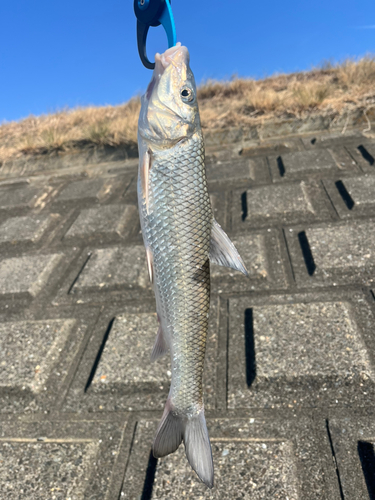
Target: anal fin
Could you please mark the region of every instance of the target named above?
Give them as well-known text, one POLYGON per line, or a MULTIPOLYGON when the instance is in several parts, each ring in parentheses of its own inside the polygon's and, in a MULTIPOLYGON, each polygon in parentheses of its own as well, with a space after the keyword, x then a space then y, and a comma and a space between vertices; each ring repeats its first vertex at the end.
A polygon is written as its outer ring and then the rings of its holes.
POLYGON ((153 266, 153 256, 151 251, 149 247, 146 247, 146 253, 147 265, 150 282, 153 283, 154 279, 153 266))
POLYGON ((158 314, 159 326, 150 359, 152 362, 155 361, 162 356, 167 353, 168 350, 168 346, 164 337, 164 336, 160 320, 158 314))
POLYGON ((248 277, 248 272, 243 261, 234 245, 227 235, 214 218, 211 233, 210 256, 210 262, 239 271, 248 277))

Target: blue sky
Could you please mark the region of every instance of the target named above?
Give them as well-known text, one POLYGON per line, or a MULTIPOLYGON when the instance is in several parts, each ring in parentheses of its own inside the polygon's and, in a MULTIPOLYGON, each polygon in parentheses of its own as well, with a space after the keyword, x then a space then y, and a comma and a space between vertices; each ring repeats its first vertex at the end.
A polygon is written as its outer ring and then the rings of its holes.
MULTIPOLYGON (((0 122, 15 120, 32 114, 36 115, 74 106, 118 104, 145 90, 152 73, 142 66, 137 53, 133 0, 37 0, 0 0, 0 122)), ((326 60, 340 60, 346 57, 375 53, 375 0, 316 0, 312 2, 297 0, 265 0, 258 2, 225 0, 173 0, 172 5, 177 31, 177 39, 189 48, 191 55, 191 65, 198 83, 207 78, 225 79, 235 74, 260 78, 278 72, 287 72, 308 69, 326 60)), ((160 27, 150 33, 148 48, 149 55, 167 48, 165 35, 160 27)))

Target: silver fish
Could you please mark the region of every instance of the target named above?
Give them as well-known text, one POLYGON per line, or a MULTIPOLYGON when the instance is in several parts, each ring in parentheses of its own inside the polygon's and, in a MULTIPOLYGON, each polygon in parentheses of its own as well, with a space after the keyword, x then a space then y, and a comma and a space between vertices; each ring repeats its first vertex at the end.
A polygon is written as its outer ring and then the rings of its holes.
POLYGON ((209 261, 238 270, 247 275, 245 266, 233 244, 213 217, 207 186, 204 159, 204 144, 201 129, 194 77, 189 66, 189 54, 187 48, 178 44, 161 55, 156 53, 153 77, 142 100, 138 131, 139 155, 138 198, 140 217, 150 279, 154 288, 159 327, 151 357, 153 361, 170 349, 172 378, 170 390, 162 418, 157 430, 153 446, 153 453, 156 458, 173 453, 184 440, 187 459, 201 480, 209 487, 213 487, 214 477, 211 447, 204 414, 202 380, 208 325, 210 293, 210 266, 209 261))

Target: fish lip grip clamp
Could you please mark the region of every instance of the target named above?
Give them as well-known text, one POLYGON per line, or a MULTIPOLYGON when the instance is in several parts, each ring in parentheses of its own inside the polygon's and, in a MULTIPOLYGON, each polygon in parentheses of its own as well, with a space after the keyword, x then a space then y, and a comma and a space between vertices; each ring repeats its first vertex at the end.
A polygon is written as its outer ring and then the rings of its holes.
POLYGON ((149 61, 146 50, 146 43, 148 31, 150 26, 155 27, 162 24, 167 34, 169 48, 176 45, 176 33, 173 15, 170 3, 171 0, 134 0, 134 11, 137 18, 137 42, 139 55, 144 66, 149 69, 154 69, 155 63, 149 61))

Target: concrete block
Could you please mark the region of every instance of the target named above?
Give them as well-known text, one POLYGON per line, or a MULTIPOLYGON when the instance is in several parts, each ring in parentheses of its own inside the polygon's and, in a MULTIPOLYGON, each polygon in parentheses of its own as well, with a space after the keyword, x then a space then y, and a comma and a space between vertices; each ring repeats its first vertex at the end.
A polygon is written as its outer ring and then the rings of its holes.
POLYGON ((284 186, 264 186, 247 191, 248 202, 247 200, 249 216, 270 218, 273 215, 277 216, 282 215, 290 215, 294 214, 303 215, 311 213, 314 214, 314 209, 305 183, 284 186))
POLYGON ((361 172, 357 164, 348 152, 344 147, 333 147, 329 149, 329 150, 339 170, 342 171, 356 173, 361 172))
POLYGON ((9 441, 11 442, 0 442, 0 462, 7 467, 0 467, 0 487, 3 500, 18 498, 23 499, 63 499, 70 498, 79 499, 84 498, 84 493, 90 479, 91 463, 95 458, 99 447, 96 443, 23 443, 9 441))
POLYGON ((63 350, 74 325, 74 320, 52 320, 48 321, 28 321, 0 323, 0 389, 5 390, 28 390, 34 393, 38 393, 42 391, 63 350))
POLYGON ((304 420, 305 429, 291 425, 285 421, 262 417, 238 419, 208 419, 207 424, 212 447, 215 475, 214 489, 210 490, 200 482, 188 463, 185 454, 183 445, 173 454, 157 460, 151 456, 151 447, 157 423, 153 421, 141 420, 137 425, 128 466, 122 491, 121 498, 130 499, 143 497, 160 500, 166 498, 174 499, 187 498, 218 499, 234 498, 263 500, 273 498, 287 500, 296 499, 337 498, 328 494, 329 488, 319 462, 314 433, 308 423, 304 420))
POLYGON ((281 141, 279 137, 275 140, 270 140, 266 141, 262 140, 260 144, 257 144, 249 147, 245 147, 240 150, 240 155, 243 157, 253 157, 262 156, 286 153, 295 150, 303 149, 302 143, 299 138, 291 138, 285 139, 281 141))
POLYGON ((375 187, 375 177, 368 175, 353 177, 342 177, 341 179, 334 181, 325 180, 324 183, 326 190, 337 212, 341 219, 351 219, 361 217, 375 217, 375 201, 374 197, 375 187))
POLYGON ((123 237, 130 232, 138 215, 136 207, 131 205, 109 205, 82 210, 78 217, 67 232, 64 238, 69 239, 78 237, 85 238, 89 236, 104 237, 118 236, 123 237))
POLYGON ((26 294, 34 298, 43 288, 63 257, 62 254, 51 254, 49 255, 38 255, 18 257, 7 259, 0 261, 0 297, 11 294, 26 294))
POLYGON ((275 230, 265 230, 258 232, 253 232, 231 238, 245 264, 249 274, 249 279, 241 273, 234 270, 213 264, 211 266, 211 276, 213 280, 213 289, 218 289, 225 293, 273 287, 281 288, 286 286, 286 280, 285 271, 278 235, 275 230))
POLYGON ((290 179, 295 179, 302 178, 316 174, 323 175, 328 172, 337 170, 337 166, 329 151, 325 149, 316 149, 318 150, 303 151, 299 151, 288 153, 283 153, 279 156, 270 158, 270 163, 274 179, 277 180, 281 178, 290 179))
POLYGON ((374 372, 370 359, 365 333, 357 322, 357 317, 350 302, 341 301, 304 303, 295 300, 267 305, 253 304, 251 299, 230 299, 228 390, 228 407, 235 408, 261 406, 269 407, 284 405, 292 408, 296 406, 318 406, 328 401, 351 400, 354 394, 361 393, 364 385, 368 386, 364 391, 373 390, 374 372))
POLYGON ((71 293, 106 289, 120 286, 130 288, 136 287, 145 288, 149 286, 149 281, 144 247, 140 246, 134 246, 132 247, 117 247, 94 250, 91 255, 73 288, 71 293))
POLYGON ((98 311, 90 309, 74 314, 69 311, 51 309, 44 305, 46 311, 42 318, 34 319, 36 315, 30 313, 27 308, 25 314, 9 314, 0 320, 0 420, 12 413, 24 413, 55 411, 62 405, 75 372, 84 346, 86 336, 97 320, 98 311))
POLYGON ((155 383, 159 385, 168 383, 171 378, 169 356, 165 356, 153 363, 150 362, 150 356, 158 327, 156 313, 146 313, 142 314, 129 314, 119 315, 115 319, 94 377, 92 383, 92 390, 97 392, 108 391, 109 388, 124 385, 155 383))
POLYGON ((357 210, 357 208, 369 208, 375 206, 375 176, 359 176, 361 177, 346 178, 342 181, 353 201, 354 201, 354 205, 353 210, 357 210))
POLYGON ((151 499, 161 500, 167 497, 172 500, 184 498, 221 499, 229 498, 234 495, 238 498, 260 500, 271 498, 277 493, 277 498, 285 500, 299 500, 296 477, 295 463, 293 459, 293 445, 289 442, 269 442, 265 441, 253 442, 226 442, 214 441, 212 445, 212 452, 215 465, 215 488, 213 492, 209 491, 205 486, 199 483, 186 458, 184 447, 180 446, 177 452, 158 461, 151 499))
POLYGON ((110 192, 111 186, 108 180, 101 178, 96 178, 98 179, 84 180, 75 182, 70 184, 64 188, 62 190, 58 196, 56 201, 69 201, 87 199, 100 200, 106 196, 110 192))
POLYGON ((306 233, 315 263, 318 270, 328 272, 332 269, 361 268, 371 265, 375 265, 375 251, 373 250, 375 242, 375 223, 371 221, 363 221, 345 225, 326 227, 316 227, 307 229, 306 233))
POLYGON ((7 189, 3 187, 0 191, 0 209, 10 209, 20 207, 20 208, 31 207, 35 205, 38 199, 38 197, 43 191, 38 187, 25 187, 7 188, 7 189))
POLYGON ((19 217, 14 217, 7 220, 0 226, 0 243, 14 243, 25 242, 35 243, 42 237, 52 224, 53 220, 57 218, 58 214, 38 214, 38 215, 19 217))
POLYGON ((331 413, 328 423, 333 448, 338 469, 340 483, 344 498, 352 498, 358 500, 366 500, 374 498, 375 492, 375 478, 374 474, 375 462, 375 439, 374 412, 370 409, 365 412, 353 414, 344 411, 339 413, 336 411, 331 413))
POLYGON ((114 497, 111 490, 117 491, 117 496, 121 485, 120 473, 115 464, 118 459, 123 427, 124 423, 93 421, 87 418, 70 420, 66 418, 40 422, 29 416, 27 423, 15 418, 11 421, 1 423, 0 452, 0 488, 2 500, 43 500, 79 500, 83 499, 100 500, 114 497))
POLYGON ((219 160, 215 162, 207 162, 206 169, 207 174, 207 178, 209 182, 216 181, 244 179, 249 181, 249 179, 254 180, 254 169, 255 167, 250 160, 224 161, 219 160))
POLYGON ((375 164, 375 148, 373 143, 367 141, 363 141, 364 137, 358 139, 355 146, 351 145, 352 146, 347 147, 348 151, 353 158, 360 167, 363 172, 373 173, 374 168, 375 164))
POLYGON ((304 145, 306 149, 336 148, 356 145, 358 141, 363 140, 363 136, 360 130, 355 130, 351 129, 342 134, 342 130, 334 132, 324 133, 322 134, 317 131, 313 132, 307 136, 305 135, 300 137, 300 140, 304 145))
POLYGON ((350 219, 350 222, 306 227, 300 226, 290 228, 285 231, 289 251, 296 281, 299 287, 314 286, 339 285, 353 283, 373 285, 374 281, 375 255, 372 250, 374 243, 374 224, 371 220, 367 221, 350 219))
POLYGON ((374 281, 375 255, 373 250, 375 225, 373 221, 354 220, 352 218, 350 222, 344 223, 305 227, 301 226, 288 229, 285 233, 287 239, 289 252, 293 266, 295 278, 299 286, 320 286, 329 284, 334 285, 355 283, 371 285, 374 281))
POLYGON ((209 184, 216 182, 225 183, 230 182, 234 184, 262 182, 266 182, 270 180, 268 169, 265 158, 249 159, 240 157, 235 159, 225 160, 208 161, 206 167, 207 176, 209 184))
POLYGON ((236 229, 244 229, 250 227, 269 227, 277 223, 287 223, 293 221, 311 221, 322 218, 331 218, 331 214, 328 208, 326 199, 320 187, 316 184, 308 184, 303 181, 299 183, 271 185, 251 188, 245 191, 234 193, 234 204, 233 223, 236 229))

